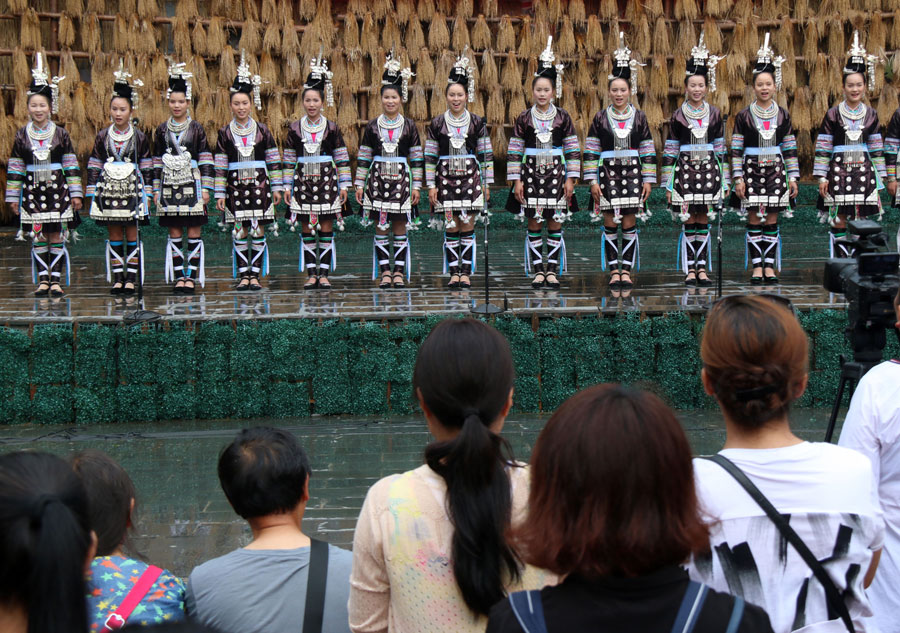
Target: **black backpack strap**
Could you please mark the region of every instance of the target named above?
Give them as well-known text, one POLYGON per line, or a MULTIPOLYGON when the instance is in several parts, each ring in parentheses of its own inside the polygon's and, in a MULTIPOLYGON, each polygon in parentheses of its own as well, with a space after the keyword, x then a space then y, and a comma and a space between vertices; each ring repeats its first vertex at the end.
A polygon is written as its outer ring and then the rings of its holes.
POLYGON ((542 605, 542 599, 540 590, 514 592, 507 597, 513 612, 521 627, 525 633, 548 633, 542 605))
POLYGON ((691 633, 694 629, 707 595, 709 588, 705 585, 694 581, 690 581, 682 600, 672 628, 670 633, 691 633))
POLYGON ((785 518, 745 474, 732 462, 722 455, 719 454, 702 458, 716 463, 730 474, 744 489, 763 510, 782 535, 794 548, 809 567, 825 592, 830 612, 837 613, 850 633, 855 633, 855 629, 848 609, 840 593, 822 564, 811 551, 785 518))
POLYGON ((307 590, 304 610, 303 633, 321 633, 323 625, 325 601, 325 595, 328 565, 328 546, 326 542, 310 538, 310 561, 308 571, 307 590))

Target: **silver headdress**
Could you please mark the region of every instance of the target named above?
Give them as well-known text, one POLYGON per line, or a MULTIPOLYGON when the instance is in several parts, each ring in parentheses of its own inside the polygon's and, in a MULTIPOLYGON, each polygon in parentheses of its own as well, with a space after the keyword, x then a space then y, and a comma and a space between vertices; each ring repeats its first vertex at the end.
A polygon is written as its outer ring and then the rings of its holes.
POLYGON ((187 101, 192 101, 192 80, 193 74, 186 70, 186 63, 174 63, 169 65, 167 70, 168 74, 168 88, 166 94, 168 100, 173 92, 184 92, 187 101))
POLYGON ((230 90, 231 94, 242 92, 252 96, 254 104, 257 109, 261 109, 260 87, 263 79, 258 74, 253 75, 246 60, 245 50, 242 48, 240 64, 237 69, 237 75, 230 90))
POLYGON ((774 50, 769 46, 770 38, 770 34, 766 32, 764 42, 757 54, 757 61, 753 73, 755 75, 770 71, 774 75, 776 90, 780 90, 782 86, 782 66, 785 60, 783 56, 775 56, 774 50))
POLYGON ((553 65, 556 59, 552 49, 552 36, 548 36, 547 46, 539 57, 539 66, 537 71, 534 76, 537 77, 544 77, 550 79, 555 82, 554 88, 557 95, 561 95, 562 81, 565 66, 562 63, 553 65))
POLYGON ((462 55, 458 56, 455 62, 448 78, 448 84, 459 83, 467 88, 468 102, 474 102, 475 98, 476 83, 474 77, 474 66, 464 50, 462 55))
POLYGON ((409 80, 414 74, 409 67, 403 68, 399 59, 394 58, 394 50, 392 48, 386 59, 384 66, 384 72, 382 78, 382 85, 390 85, 400 88, 403 103, 408 102, 408 92, 409 80))
POLYGON ((636 71, 639 66, 645 66, 632 57, 632 51, 626 46, 625 42, 624 33, 619 31, 619 46, 615 51, 613 55, 614 59, 614 65, 612 71, 608 76, 609 81, 618 78, 624 79, 630 82, 631 92, 635 95, 637 88, 637 80, 636 71))
POLYGON ((51 80, 49 76, 49 68, 45 68, 43 56, 42 52, 35 52, 35 66, 32 70, 32 81, 27 92, 28 96, 40 94, 46 97, 50 100, 52 114, 58 114, 59 98, 59 90, 58 85, 65 77, 54 76, 51 80))
POLYGON ((691 55, 688 61, 686 71, 686 76, 701 75, 707 76, 709 81, 709 89, 711 92, 716 90, 716 66, 725 56, 712 55, 705 44, 705 35, 701 32, 700 38, 697 46, 692 48, 691 55))
POLYGON ((844 76, 855 73, 860 73, 867 77, 868 81, 868 91, 874 91, 875 87, 875 65, 878 60, 877 56, 869 54, 859 43, 859 32, 855 29, 854 34, 853 44, 848 52, 848 59, 843 71, 844 76))
POLYGON ((332 80, 333 74, 328 68, 328 63, 320 51, 319 57, 311 59, 310 66, 310 72, 304 84, 304 89, 311 89, 324 90, 326 105, 330 107, 334 105, 333 87, 332 80))
POLYGON ((125 70, 124 64, 124 60, 120 59, 120 64, 118 70, 114 72, 113 97, 119 97, 127 99, 131 104, 132 109, 137 109, 139 106, 139 94, 136 88, 143 87, 143 81, 135 78, 130 73, 125 70))

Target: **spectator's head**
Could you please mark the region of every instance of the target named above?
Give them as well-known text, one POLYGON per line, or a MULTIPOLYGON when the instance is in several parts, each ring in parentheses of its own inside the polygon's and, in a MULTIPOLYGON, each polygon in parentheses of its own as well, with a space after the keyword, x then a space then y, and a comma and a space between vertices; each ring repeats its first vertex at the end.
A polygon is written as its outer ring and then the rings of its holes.
POLYGON ((770 297, 733 295, 720 300, 710 311, 704 327, 701 354, 703 363, 702 378, 706 392, 717 400, 727 420, 745 430, 754 431, 772 423, 786 423, 790 404, 803 394, 807 383, 808 347, 807 337, 796 317, 786 305, 770 297))
POLYGON ((449 319, 440 323, 420 346, 413 375, 413 386, 435 441, 426 448, 425 459, 430 468, 445 480, 447 487, 447 505, 454 528, 451 550, 453 572, 464 601, 473 612, 486 614, 494 603, 503 598, 505 582, 518 576, 518 559, 504 537, 511 515, 510 483, 507 472, 511 459, 507 444, 498 435, 511 405, 514 375, 511 353, 505 338, 490 326, 472 319, 449 319))
POLYGON ((135 503, 135 487, 129 475, 117 462, 101 451, 92 449, 76 454, 72 459, 72 467, 83 483, 88 496, 91 527, 97 535, 97 556, 111 556, 124 544, 129 530, 132 526, 132 519, 135 503))
POLYGON ((223 491, 236 513, 247 520, 279 514, 295 513, 308 499, 308 481, 310 470, 307 455, 294 435, 286 431, 268 427, 255 427, 240 431, 234 441, 223 450, 218 463, 218 474, 223 491))
POLYGON ((0 455, 0 620, 5 621, 4 632, 21 624, 21 630, 30 633, 85 633, 88 619, 85 597, 85 573, 94 553, 94 537, 90 528, 87 497, 83 485, 71 468, 63 459, 48 454, 31 452, 18 452, 0 455))
POLYGON ((576 573, 589 579, 610 575, 637 576, 686 561, 691 554, 708 549, 708 533, 700 517, 695 492, 690 444, 673 412, 655 395, 614 384, 603 384, 586 389, 569 398, 558 408, 538 437, 531 459, 531 484, 527 519, 514 533, 526 561, 561 575, 576 573))

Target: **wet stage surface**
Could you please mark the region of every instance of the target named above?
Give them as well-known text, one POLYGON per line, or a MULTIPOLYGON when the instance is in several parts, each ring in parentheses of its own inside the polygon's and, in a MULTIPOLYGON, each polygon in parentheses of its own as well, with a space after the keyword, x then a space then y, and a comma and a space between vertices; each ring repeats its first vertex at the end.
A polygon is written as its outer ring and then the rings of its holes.
MULTIPOLYGON (((337 233, 338 269, 331 277, 332 291, 301 289, 307 277, 297 271, 299 234, 287 233, 269 238, 271 275, 262 281, 266 288, 259 293, 235 292, 231 276, 230 241, 226 234, 207 232, 207 284, 193 296, 175 296, 163 281, 164 240, 156 236, 145 239, 146 266, 145 309, 160 313, 164 319, 185 320, 263 318, 343 318, 388 319, 439 313, 461 313, 484 300, 482 229, 478 226, 478 270, 473 276, 473 288, 467 292, 446 290, 447 275, 441 275, 441 236, 433 231, 410 232, 412 251, 412 276, 407 289, 379 290, 371 279, 372 245, 371 234, 337 233)), ((569 273, 562 276, 562 289, 533 291, 523 269, 524 231, 497 230, 490 237, 491 303, 507 306, 515 315, 567 315, 634 310, 649 313, 705 309, 715 300, 715 288, 685 288, 681 272, 675 269, 675 252, 678 234, 674 228, 649 227, 641 231, 641 270, 634 275, 636 286, 630 293, 608 290, 606 273, 601 271, 601 233, 575 230, 566 233, 569 273)), ((58 300, 33 298, 28 243, 13 241, 13 233, 0 233, 0 324, 24 325, 36 322, 116 322, 139 307, 136 298, 121 299, 109 295, 105 274, 103 239, 91 237, 69 245, 72 261, 72 285, 67 288, 67 296, 58 300)), ((787 296, 800 309, 844 306, 842 297, 830 295, 821 288, 822 265, 827 255, 827 235, 824 228, 789 227, 784 234, 784 269, 778 286, 751 286, 744 265, 744 231, 736 226, 726 226, 723 241, 723 293, 776 292, 787 296)))
MULTIPOLYGON (((272 423, 295 433, 308 452, 312 467, 309 503, 303 524, 306 532, 349 550, 356 521, 366 490, 381 477, 420 466, 423 451, 430 438, 421 418, 312 418, 292 420, 230 420, 68 427, 43 425, 0 428, 0 452, 27 449, 53 452, 64 456, 93 447, 108 453, 128 470, 137 488, 137 524, 133 540, 134 548, 150 561, 185 577, 197 564, 246 544, 251 537, 245 523, 233 513, 219 486, 215 468, 219 453, 241 427, 272 423)), ((720 449, 724 441, 724 429, 716 411, 681 412, 680 416, 696 454, 710 454, 720 449)), ((507 420, 503 432, 519 460, 528 460, 534 442, 548 417, 516 415, 507 420)), ((800 408, 792 413, 792 426, 802 438, 821 441, 830 411, 800 408)))

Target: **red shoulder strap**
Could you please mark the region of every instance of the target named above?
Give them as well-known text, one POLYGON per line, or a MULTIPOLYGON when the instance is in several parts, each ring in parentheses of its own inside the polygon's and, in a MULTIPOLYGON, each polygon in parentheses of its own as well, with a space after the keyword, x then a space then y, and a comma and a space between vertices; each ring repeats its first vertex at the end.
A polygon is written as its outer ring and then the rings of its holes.
POLYGON ((128 618, 143 599, 149 592, 162 573, 163 569, 150 565, 141 575, 134 586, 126 596, 118 608, 112 613, 108 617, 104 624, 104 631, 114 631, 123 628, 128 618))

